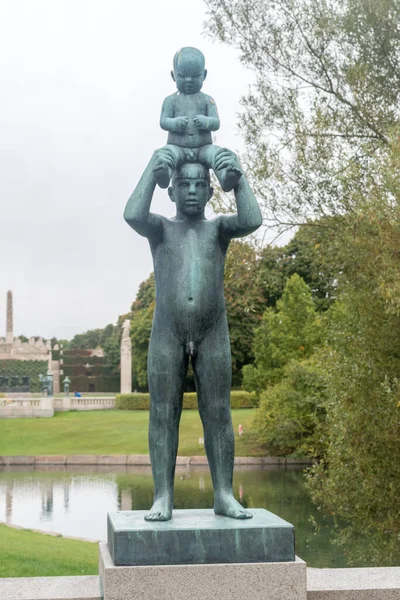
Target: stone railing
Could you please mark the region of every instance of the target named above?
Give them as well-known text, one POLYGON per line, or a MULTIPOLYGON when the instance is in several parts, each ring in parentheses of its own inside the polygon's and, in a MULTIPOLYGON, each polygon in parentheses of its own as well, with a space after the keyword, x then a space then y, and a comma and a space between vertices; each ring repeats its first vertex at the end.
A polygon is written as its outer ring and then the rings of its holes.
POLYGON ((54 400, 52 397, 32 398, 27 397, 17 398, 14 397, 10 398, 0 398, 0 418, 25 418, 46 417, 50 417, 54 416, 54 400))
MULTIPOLYGON (((400 566, 391 568, 325 569, 307 568, 307 600, 400 600, 400 566)), ((0 598, 6 600, 101 600, 99 577, 95 576, 86 576, 74 577, 65 577, 9 578, 0 579, 0 598)), ((275 590, 265 590, 265 600, 272 600, 276 597, 275 590)), ((160 587, 158 598, 161 600, 166 597, 163 593, 163 588, 165 584, 164 580, 159 583, 160 587)), ((229 590, 221 589, 219 598, 230 598, 229 590)), ((172 578, 174 575, 174 567, 169 567, 172 578)), ((205 592, 202 597, 206 600, 210 597, 205 592)), ((122 594, 119 598, 125 600, 126 596, 122 594)), ((190 598, 190 589, 186 597, 190 598)), ((134 596, 130 596, 130 600, 135 600, 134 596)), ((290 600, 296 600, 293 595, 290 600)), ((249 590, 249 599, 252 596, 249 590)), ((208 573, 206 568, 204 576, 208 573)))
POLYGON ((98 396, 82 397, 68 396, 70 397, 56 398, 54 406, 56 412, 75 410, 80 411, 103 410, 116 408, 116 398, 113 396, 98 396))

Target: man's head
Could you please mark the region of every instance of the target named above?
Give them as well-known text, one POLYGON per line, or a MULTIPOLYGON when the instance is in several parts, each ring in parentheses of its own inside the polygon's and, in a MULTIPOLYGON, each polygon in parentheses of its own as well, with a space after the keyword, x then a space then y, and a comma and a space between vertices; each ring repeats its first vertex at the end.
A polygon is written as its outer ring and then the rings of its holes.
POLYGON ((173 62, 173 71, 171 71, 171 75, 177 86, 180 93, 187 95, 198 93, 201 89, 207 74, 205 67, 205 58, 201 51, 195 48, 189 47, 184 47, 175 54, 173 62))
POLYGON ((210 184, 210 174, 208 169, 199 163, 185 163, 173 173, 171 186, 168 191, 171 200, 176 203, 177 211, 186 215, 195 217, 202 214, 207 203, 211 198, 213 194, 213 189, 210 184))

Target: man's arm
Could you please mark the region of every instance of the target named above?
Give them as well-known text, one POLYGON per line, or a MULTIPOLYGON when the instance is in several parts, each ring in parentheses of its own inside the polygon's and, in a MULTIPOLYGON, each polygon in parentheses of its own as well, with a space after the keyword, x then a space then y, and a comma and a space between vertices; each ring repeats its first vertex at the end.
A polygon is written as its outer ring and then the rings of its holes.
MULTIPOLYGON (((224 238, 229 240, 233 238, 246 236, 257 230, 262 224, 262 214, 257 201, 252 191, 243 173, 234 189, 235 198, 237 207, 237 214, 230 216, 220 216, 221 233, 224 238)), ((227 168, 242 170, 235 154, 230 151, 222 148, 215 159, 215 167, 217 170, 227 168)))
POLYGON ((160 149, 155 152, 152 157, 136 187, 129 199, 125 208, 124 217, 127 223, 136 231, 143 236, 154 240, 161 239, 162 233, 162 221, 159 216, 150 212, 150 207, 156 183, 154 173, 164 162, 173 169, 173 159, 167 149, 160 149))

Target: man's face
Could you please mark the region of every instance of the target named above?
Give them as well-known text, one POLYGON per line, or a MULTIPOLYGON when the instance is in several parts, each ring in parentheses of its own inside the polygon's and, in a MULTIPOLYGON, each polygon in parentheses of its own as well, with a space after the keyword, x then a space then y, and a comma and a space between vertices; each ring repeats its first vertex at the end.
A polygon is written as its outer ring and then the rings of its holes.
POLYGON ((190 58, 185 58, 180 60, 178 65, 173 72, 173 78, 175 81, 179 92, 186 95, 191 95, 197 93, 201 90, 206 74, 202 61, 194 57, 190 58))
POLYGON ((195 216, 201 214, 212 195, 212 189, 208 181, 198 167, 194 165, 187 165, 182 169, 178 177, 174 178, 172 188, 170 188, 170 197, 176 204, 178 211, 188 216, 195 216))

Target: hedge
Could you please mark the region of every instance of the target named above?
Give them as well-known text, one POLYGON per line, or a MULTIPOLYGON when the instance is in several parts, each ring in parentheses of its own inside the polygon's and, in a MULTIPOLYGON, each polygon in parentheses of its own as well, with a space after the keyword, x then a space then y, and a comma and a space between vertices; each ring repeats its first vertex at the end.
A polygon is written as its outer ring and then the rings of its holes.
POLYGON ((94 376, 76 375, 78 376, 69 375, 71 382, 70 387, 71 393, 76 391, 85 393, 90 391, 89 385, 93 383, 95 393, 101 394, 103 392, 116 392, 120 387, 120 380, 119 376, 113 376, 111 377, 102 375, 94 376))
MULTIPOLYGON (((116 408, 123 410, 149 410, 150 400, 149 393, 134 393, 130 394, 118 394, 116 397, 116 408)), ((256 408, 257 402, 255 394, 243 391, 231 391, 231 409, 248 408, 256 408)), ((196 392, 184 393, 183 409, 198 409, 196 392)))
POLYGON ((39 374, 47 374, 48 365, 47 360, 24 360, 6 359, 0 361, 0 376, 12 377, 16 377, 20 378, 25 377, 29 377, 29 391, 33 393, 39 393, 42 388, 39 378, 39 374))

